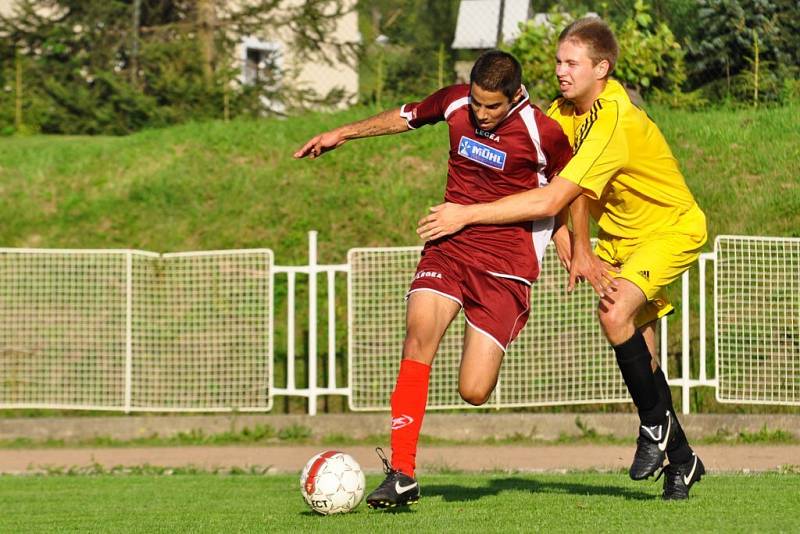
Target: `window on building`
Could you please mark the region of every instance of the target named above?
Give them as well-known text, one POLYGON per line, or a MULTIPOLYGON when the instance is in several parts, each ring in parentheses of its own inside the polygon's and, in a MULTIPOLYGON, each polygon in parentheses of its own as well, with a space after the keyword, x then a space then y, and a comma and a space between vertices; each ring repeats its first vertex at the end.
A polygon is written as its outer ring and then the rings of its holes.
POLYGON ((247 85, 262 85, 268 88, 273 89, 277 87, 280 81, 281 61, 280 46, 276 43, 265 42, 252 38, 248 38, 243 41, 242 62, 242 82, 247 85))

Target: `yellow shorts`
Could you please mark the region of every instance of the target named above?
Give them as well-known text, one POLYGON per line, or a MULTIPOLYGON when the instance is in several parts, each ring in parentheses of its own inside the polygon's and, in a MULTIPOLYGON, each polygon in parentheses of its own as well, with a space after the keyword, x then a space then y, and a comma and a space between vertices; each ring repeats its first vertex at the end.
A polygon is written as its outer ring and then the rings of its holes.
POLYGON ((636 317, 636 326, 640 327, 671 313, 674 309, 668 299, 664 288, 679 277, 696 261, 707 238, 705 215, 696 205, 680 219, 679 224, 663 232, 652 233, 644 237, 635 239, 621 239, 601 234, 594 253, 601 259, 620 268, 620 272, 614 275, 630 281, 642 290, 648 301, 636 317))

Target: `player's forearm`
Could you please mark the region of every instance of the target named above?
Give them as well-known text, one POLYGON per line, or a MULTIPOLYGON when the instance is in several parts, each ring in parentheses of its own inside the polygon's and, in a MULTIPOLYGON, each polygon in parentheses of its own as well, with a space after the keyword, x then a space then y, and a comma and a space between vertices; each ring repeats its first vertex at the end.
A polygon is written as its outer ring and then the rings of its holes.
POLYGON ((580 194, 582 188, 567 180, 557 176, 550 185, 514 194, 490 203, 470 205, 467 211, 468 224, 509 224, 517 222, 540 219, 557 215, 571 201, 580 194))
POLYGON ((580 194, 571 204, 569 209, 572 221, 573 233, 573 245, 576 253, 591 251, 591 247, 589 225, 589 219, 588 200, 586 196, 580 194))
POLYGON ((337 133, 345 140, 398 133, 408 131, 409 127, 406 121, 400 114, 400 109, 396 108, 378 114, 356 122, 344 125, 336 129, 337 133))
POLYGON ((556 214, 554 222, 554 231, 556 231, 560 228, 568 225, 569 219, 570 214, 569 207, 564 207, 556 214))
POLYGON ((467 224, 509 224, 517 222, 539 219, 555 215, 559 211, 547 194, 543 194, 544 188, 517 193, 490 203, 467 205, 467 224))

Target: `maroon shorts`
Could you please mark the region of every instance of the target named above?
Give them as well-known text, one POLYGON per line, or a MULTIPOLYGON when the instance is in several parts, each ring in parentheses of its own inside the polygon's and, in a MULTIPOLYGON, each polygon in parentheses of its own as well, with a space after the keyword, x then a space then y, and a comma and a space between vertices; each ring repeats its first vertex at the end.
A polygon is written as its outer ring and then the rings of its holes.
POLYGON ((475 329, 491 338, 504 351, 517 336, 527 322, 530 309, 530 285, 518 279, 505 278, 501 275, 495 275, 452 259, 438 251, 429 249, 425 251, 417 266, 417 270, 407 295, 419 291, 432 291, 457 302, 462 306, 467 323, 475 329))

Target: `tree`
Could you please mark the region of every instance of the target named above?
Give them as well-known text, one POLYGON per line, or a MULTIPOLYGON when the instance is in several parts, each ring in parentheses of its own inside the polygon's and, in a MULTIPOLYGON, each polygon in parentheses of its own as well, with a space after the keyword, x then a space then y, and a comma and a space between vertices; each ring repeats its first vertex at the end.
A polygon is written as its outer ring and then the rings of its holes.
POLYGON ((381 99, 393 101, 424 96, 443 85, 451 83, 453 78, 453 60, 450 47, 454 37, 459 0, 376 0, 369 2, 359 2, 360 27, 365 43, 361 60, 360 78, 362 98, 370 103, 381 99))
POLYGON ((788 1, 751 0, 700 0, 697 29, 690 41, 688 59, 690 65, 689 88, 705 87, 712 96, 743 99, 749 98, 755 79, 755 51, 757 42, 761 75, 758 79, 766 98, 777 99, 784 80, 796 77, 798 64, 798 45, 797 20, 800 15, 800 3, 788 1))
MULTIPOLYGON (((619 23, 610 20, 609 25, 614 31, 620 46, 620 55, 613 75, 629 88, 636 90, 646 97, 656 89, 669 93, 677 92, 685 79, 683 60, 684 52, 665 23, 655 23, 644 0, 635 0, 633 15, 619 23)), ((584 12, 565 13, 558 7, 550 11, 547 24, 538 24, 531 20, 525 24, 518 39, 510 46, 510 50, 522 63, 525 81, 533 98, 542 102, 547 102, 559 94, 558 85, 554 73, 554 56, 559 35, 566 26, 580 16, 584 16, 584 12)))
MULTIPOLYGON (((51 133, 122 134, 142 128, 196 119, 222 117, 225 104, 233 114, 258 114, 273 111, 264 104, 280 102, 283 109, 341 97, 336 94, 319 96, 308 88, 293 86, 291 72, 281 72, 246 87, 238 82, 232 63, 233 51, 242 36, 281 32, 296 55, 311 61, 331 62, 331 58, 354 62, 355 52, 350 45, 335 42, 331 37, 338 20, 346 11, 345 0, 308 0, 298 3, 275 0, 251 0, 234 9, 221 0, 18 0, 12 15, 0 16, 0 71, 5 87, 13 77, 14 56, 21 55, 24 74, 24 111, 27 122, 40 131, 51 133), (282 77, 284 84, 273 83, 282 77)), ((0 92, 0 119, 10 118, 12 91, 0 92)))

